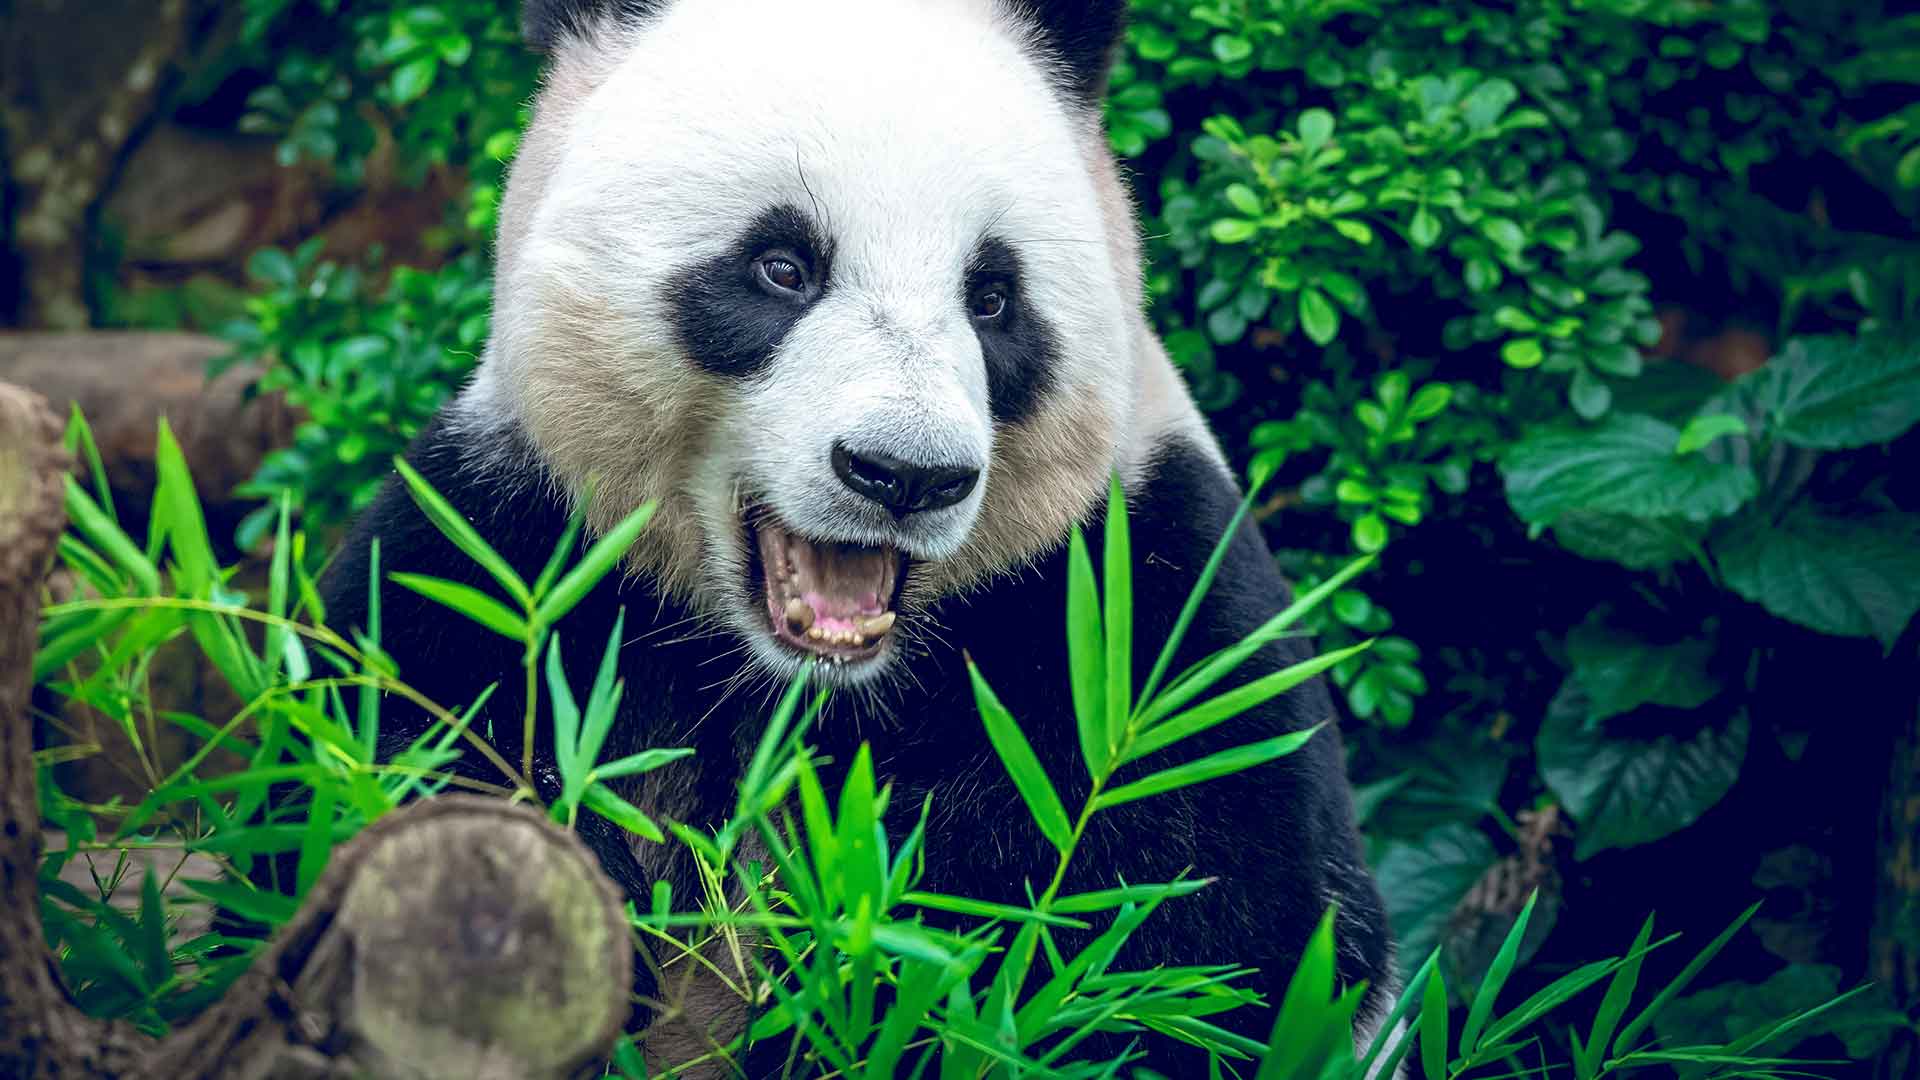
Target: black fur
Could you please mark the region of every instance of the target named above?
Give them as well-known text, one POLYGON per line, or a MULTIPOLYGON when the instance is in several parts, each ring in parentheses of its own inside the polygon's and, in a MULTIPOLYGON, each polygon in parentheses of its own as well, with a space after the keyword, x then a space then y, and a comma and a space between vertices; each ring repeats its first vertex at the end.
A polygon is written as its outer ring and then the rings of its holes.
POLYGON ((1076 102, 1097 110, 1105 96, 1110 70, 1126 22, 1127 0, 1008 0, 1009 8, 1023 16, 1038 30, 1043 47, 1064 66, 1062 88, 1076 102))
POLYGON ((718 375, 748 377, 763 371, 788 333, 822 294, 830 278, 831 242, 820 234, 811 219, 796 207, 780 206, 768 210, 746 226, 727 251, 678 274, 665 291, 677 301, 671 317, 689 356, 703 369, 718 375), (808 275, 809 286, 804 294, 775 295, 758 283, 757 256, 774 251, 788 253, 808 275))
POLYGON ((583 33, 598 20, 610 17, 637 21, 662 9, 668 0, 524 0, 522 8, 522 37, 528 46, 543 51, 552 50, 565 39, 583 33))
POLYGON ((1021 287, 1021 262, 1011 245, 999 238, 985 239, 970 261, 966 287, 970 294, 975 288, 998 283, 1010 291, 1009 307, 1002 319, 977 327, 989 384, 990 412, 994 420, 1005 424, 1029 418, 1054 385, 1059 341, 1042 313, 1030 309, 1021 287))
MULTIPOLYGON (((1387 984, 1390 950, 1382 904, 1362 860, 1336 732, 1330 727, 1299 752, 1260 769, 1107 811, 1096 818, 1065 887, 1075 891, 1196 874, 1221 879, 1195 896, 1167 904, 1133 937, 1114 970, 1201 963, 1255 964, 1259 986, 1275 1004, 1307 935, 1328 904, 1339 904, 1340 978, 1387 984)), ((932 797, 924 888, 1017 904, 1048 881, 1056 860, 993 753, 975 709, 960 651, 968 650, 1023 727, 1069 808, 1082 805, 1088 786, 1071 715, 1064 641, 1064 553, 1057 550, 1010 582, 938 604, 939 639, 912 656, 913 673, 881 712, 856 692, 841 692, 817 724, 812 741, 837 762, 848 762, 861 738, 871 741, 878 770, 895 786, 887 824, 897 838, 912 824, 926 795, 932 797)), ((761 729, 771 690, 722 695, 717 687, 740 663, 733 639, 689 636, 684 610, 616 574, 560 625, 568 669, 578 683, 590 678, 618 609, 627 619, 620 670, 628 689, 606 756, 657 746, 694 746, 698 756, 670 766, 677 805, 662 811, 702 828, 730 812, 735 777, 761 729)), ((1130 493, 1139 677, 1143 677, 1217 536, 1235 509, 1236 494, 1216 469, 1187 444, 1165 445, 1147 480, 1130 493)), ((384 645, 407 681, 442 704, 461 706, 497 680, 488 710, 502 754, 519 760, 520 658, 512 643, 399 587, 382 587, 384 645)), ((490 436, 494 461, 507 446, 509 464, 476 470, 459 434, 441 421, 423 434, 409 455, 413 463, 530 581, 566 521, 530 448, 511 431, 490 436)), ((490 588, 483 574, 426 523, 397 483, 392 482, 360 519, 324 583, 331 621, 341 629, 364 622, 369 538, 381 537, 383 569, 426 572, 490 588)), ((1287 590, 1250 522, 1234 540, 1213 592, 1199 612, 1175 670, 1238 639, 1287 602, 1287 590)), ((1325 688, 1317 680, 1160 756, 1146 768, 1316 724, 1334 715, 1325 688)), ((621 834, 591 815, 581 829, 612 876, 644 905, 652 884, 621 834)), ((1266 646, 1232 682, 1256 677, 1309 655, 1307 642, 1288 638, 1266 646)), ((390 698, 384 712, 382 752, 390 755, 421 728, 422 718, 390 698)), ((1157 1045, 1149 1061, 1170 1076, 1204 1075, 1180 1046, 1157 1045)), ((1215 1019, 1262 1039, 1271 1019, 1246 1010, 1215 1019)), ((684 860, 667 872, 677 898, 698 895, 684 860)), ((545 747, 536 781, 547 798, 559 788, 545 747)), ((491 780, 485 761, 469 754, 460 767, 491 780)))

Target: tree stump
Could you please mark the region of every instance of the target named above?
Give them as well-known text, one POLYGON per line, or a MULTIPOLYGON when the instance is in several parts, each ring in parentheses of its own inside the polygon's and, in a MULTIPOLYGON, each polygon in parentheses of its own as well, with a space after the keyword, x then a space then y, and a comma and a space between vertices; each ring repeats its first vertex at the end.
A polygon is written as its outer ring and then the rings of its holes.
POLYGON ((42 582, 64 521, 63 492, 68 463, 55 419, 38 396, 0 382, 0 1076, 30 1080, 60 1076, 103 1080, 369 1076, 418 1080, 497 1080, 578 1077, 604 1055, 628 1019, 633 956, 621 895, 583 843, 530 808, 479 797, 441 797, 395 811, 337 850, 300 910, 217 1005, 164 1040, 149 1039, 126 1025, 86 1017, 71 1003, 41 934, 37 880, 41 838, 27 704, 42 582))

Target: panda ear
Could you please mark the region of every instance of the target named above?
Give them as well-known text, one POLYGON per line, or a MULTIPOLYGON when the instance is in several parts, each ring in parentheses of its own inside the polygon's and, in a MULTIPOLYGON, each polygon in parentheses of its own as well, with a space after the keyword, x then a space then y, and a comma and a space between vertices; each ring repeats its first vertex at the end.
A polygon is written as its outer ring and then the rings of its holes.
POLYGON ((524 0, 522 11, 522 38, 528 46, 539 51, 550 52, 565 40, 588 32, 601 23, 621 19, 636 21, 666 6, 667 0, 524 0))
POLYGON ((1068 91, 1079 103, 1096 106, 1105 95, 1108 77, 1125 25, 1127 0, 1010 0, 1008 7, 1036 31, 1039 43, 1062 65, 1068 91))

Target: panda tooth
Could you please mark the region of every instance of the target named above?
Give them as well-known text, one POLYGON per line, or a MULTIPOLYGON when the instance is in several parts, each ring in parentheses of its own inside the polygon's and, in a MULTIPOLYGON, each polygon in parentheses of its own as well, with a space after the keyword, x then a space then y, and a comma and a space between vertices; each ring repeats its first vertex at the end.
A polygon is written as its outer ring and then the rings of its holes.
POLYGON ((889 611, 876 616, 860 619, 857 625, 859 633, 868 639, 876 639, 889 633, 894 626, 897 618, 896 613, 889 611))
POLYGON ((811 640, 820 641, 826 639, 826 632, 820 627, 816 625, 808 628, 805 632, 806 637, 811 640))
POLYGON ((789 626, 796 633, 804 633, 814 626, 816 616, 813 607, 804 599, 796 597, 786 603, 784 611, 785 618, 789 626))

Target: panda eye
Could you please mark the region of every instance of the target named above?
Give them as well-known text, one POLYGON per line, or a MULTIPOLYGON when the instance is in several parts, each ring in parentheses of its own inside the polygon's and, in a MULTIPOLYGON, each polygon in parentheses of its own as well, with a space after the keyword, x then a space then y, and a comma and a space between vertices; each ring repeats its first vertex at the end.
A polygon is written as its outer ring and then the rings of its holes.
POLYGON ((1008 296, 1004 286, 992 285, 975 291, 970 303, 971 314, 974 319, 985 322, 999 319, 1006 311, 1008 304, 1008 296))
POLYGON ((770 253, 761 257, 756 264, 757 273, 763 283, 776 291, 794 293, 805 293, 809 284, 805 268, 797 258, 783 253, 770 253))

